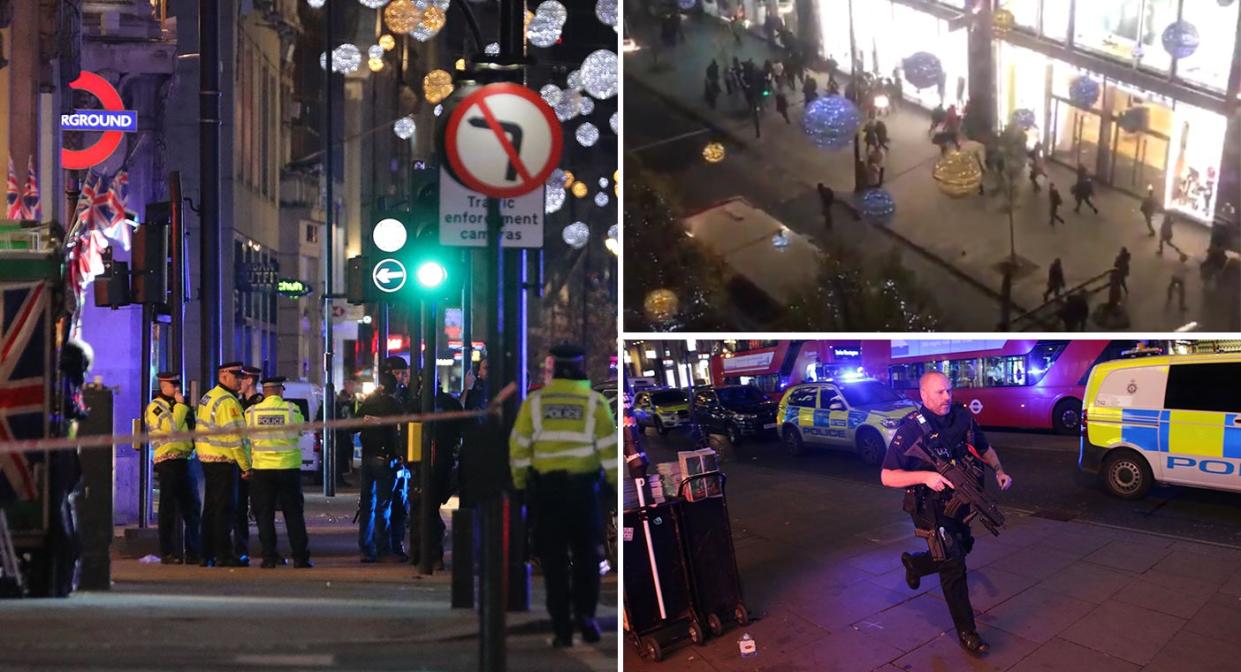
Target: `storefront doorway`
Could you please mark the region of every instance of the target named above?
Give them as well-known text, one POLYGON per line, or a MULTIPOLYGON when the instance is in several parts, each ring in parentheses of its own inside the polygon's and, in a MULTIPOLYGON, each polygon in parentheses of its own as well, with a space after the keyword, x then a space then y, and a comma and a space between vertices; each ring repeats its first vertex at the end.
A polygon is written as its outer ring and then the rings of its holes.
POLYGON ((1126 132, 1116 123, 1112 124, 1110 185, 1143 197, 1148 186, 1154 186, 1157 194, 1166 179, 1166 163, 1168 151, 1168 137, 1156 133, 1140 131, 1132 134, 1126 132))
POLYGON ((1085 166, 1088 172, 1093 175, 1098 173, 1097 159, 1100 136, 1101 116, 1094 111, 1084 110, 1074 106, 1066 100, 1057 97, 1053 99, 1054 111, 1050 135, 1053 140, 1051 151, 1051 159, 1075 168, 1080 164, 1085 166))

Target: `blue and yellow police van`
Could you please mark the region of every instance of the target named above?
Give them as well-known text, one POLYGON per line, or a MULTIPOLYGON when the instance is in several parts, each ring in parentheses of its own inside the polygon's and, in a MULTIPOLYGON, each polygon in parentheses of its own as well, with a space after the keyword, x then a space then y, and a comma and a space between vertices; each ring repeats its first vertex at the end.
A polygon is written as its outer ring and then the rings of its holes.
POLYGON ((867 464, 880 465, 902 418, 918 407, 880 381, 870 378, 843 378, 838 380, 807 383, 791 386, 781 398, 776 415, 780 437, 789 454, 802 454, 808 445, 820 445, 831 448, 854 450, 867 464))
POLYGON ((1134 360, 1117 360, 1100 364, 1091 371, 1084 397, 1079 459, 1080 470, 1100 475, 1107 491, 1120 498, 1137 499, 1144 497, 1156 482, 1229 491, 1241 491, 1241 354, 1203 354, 1197 355, 1148 357, 1134 360))

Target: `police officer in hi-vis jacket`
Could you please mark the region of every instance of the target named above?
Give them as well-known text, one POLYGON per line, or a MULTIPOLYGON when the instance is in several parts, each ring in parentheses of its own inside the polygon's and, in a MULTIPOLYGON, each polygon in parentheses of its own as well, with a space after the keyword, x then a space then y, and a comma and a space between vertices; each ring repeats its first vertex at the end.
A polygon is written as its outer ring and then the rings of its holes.
POLYGON ((144 414, 145 429, 157 438, 151 440, 154 469, 159 481, 160 495, 158 524, 161 559, 162 564, 197 564, 201 561, 200 528, 200 505, 196 489, 189 473, 189 459, 194 449, 194 443, 190 439, 168 440, 157 436, 186 432, 191 428, 194 419, 180 389, 180 375, 173 372, 159 372, 157 376, 159 392, 146 407, 144 414), (176 526, 184 522, 185 556, 174 544, 176 526))

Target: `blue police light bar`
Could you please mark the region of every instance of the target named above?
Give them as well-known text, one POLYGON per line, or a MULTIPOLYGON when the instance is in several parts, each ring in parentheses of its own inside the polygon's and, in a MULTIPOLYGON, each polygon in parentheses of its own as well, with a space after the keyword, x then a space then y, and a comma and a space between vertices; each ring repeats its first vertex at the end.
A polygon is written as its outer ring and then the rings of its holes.
POLYGON ((62 114, 60 126, 62 130, 73 131, 112 131, 137 132, 137 112, 126 110, 119 111, 103 110, 77 110, 71 114, 62 114))

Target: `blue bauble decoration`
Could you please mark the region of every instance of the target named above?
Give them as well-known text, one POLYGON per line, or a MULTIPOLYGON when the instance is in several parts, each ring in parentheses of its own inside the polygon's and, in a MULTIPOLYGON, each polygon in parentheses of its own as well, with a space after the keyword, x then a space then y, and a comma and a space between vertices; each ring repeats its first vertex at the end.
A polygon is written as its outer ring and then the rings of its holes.
POLYGON ((1011 117, 1013 123, 1025 130, 1028 130, 1036 126, 1036 115, 1034 111, 1027 108, 1021 108, 1013 111, 1011 117))
POLYGON ((1143 106, 1139 106, 1128 109, 1119 116, 1118 123, 1121 128, 1128 133, 1135 133, 1145 129, 1148 125, 1149 113, 1149 109, 1143 106))
POLYGON ((940 60, 933 54, 926 52, 918 52, 902 60, 902 66, 907 80, 917 89, 927 88, 936 85, 943 75, 943 69, 940 60))
POLYGON ((1070 99, 1073 104, 1082 108, 1091 108, 1100 96, 1100 87, 1099 83, 1087 76, 1082 75, 1073 79, 1070 85, 1070 99))
POLYGON ((872 188, 863 193, 861 200, 861 213, 869 222, 877 224, 887 224, 892 218, 895 211, 895 203, 891 195, 885 190, 881 188, 872 188))
POLYGON ((803 130, 817 147, 831 149, 841 149, 851 144, 861 124, 861 114, 858 109, 851 101, 838 95, 830 95, 817 98, 806 107, 802 122, 803 130))
POLYGON ((1162 43, 1166 51, 1175 58, 1186 58, 1195 52, 1199 45, 1200 39, 1197 29, 1191 24, 1185 21, 1176 21, 1167 26, 1162 34, 1162 43))

